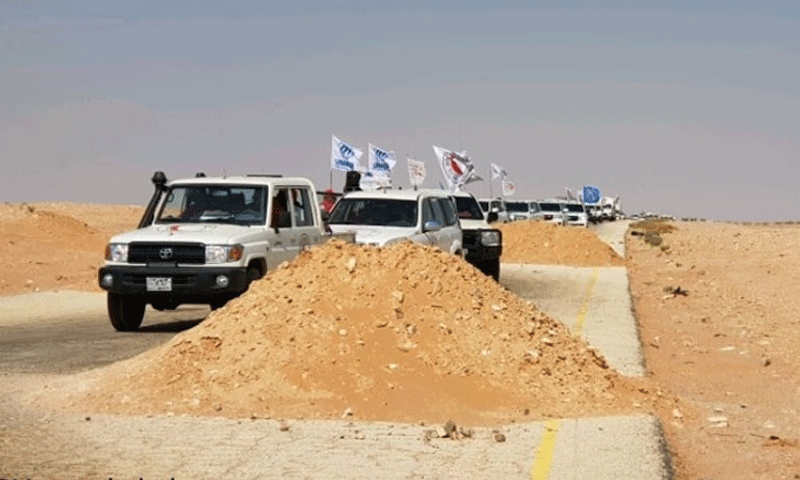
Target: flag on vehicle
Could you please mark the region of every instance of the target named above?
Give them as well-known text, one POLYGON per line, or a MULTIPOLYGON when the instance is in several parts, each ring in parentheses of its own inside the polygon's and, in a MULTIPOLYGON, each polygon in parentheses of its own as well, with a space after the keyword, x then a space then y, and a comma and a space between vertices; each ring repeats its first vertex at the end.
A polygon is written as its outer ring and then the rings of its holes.
POLYGON ((496 164, 492 163, 490 163, 491 170, 492 174, 492 179, 495 180, 499 178, 504 180, 507 176, 507 172, 501 167, 496 164))
POLYGON ((573 200, 577 201, 578 199, 573 193, 571 189, 567 187, 565 187, 568 201, 569 200, 573 200))
POLYGON ((424 182, 426 175, 426 170, 424 162, 415 160, 407 157, 409 179, 411 186, 416 187, 420 186, 424 182))
POLYGON ((504 179, 502 182, 502 186, 503 196, 511 196, 515 194, 516 188, 513 182, 504 179))
POLYGON ((361 177, 359 185, 362 190, 367 191, 372 191, 380 189, 387 189, 391 188, 392 181, 390 175, 379 174, 375 174, 371 171, 365 171, 361 177))
POLYGON ((368 151, 369 153, 369 158, 368 171, 372 172, 373 175, 378 175, 389 176, 396 163, 395 155, 393 151, 386 151, 370 143, 368 151))
POLYGON ((340 140, 334 135, 332 137, 331 168, 333 169, 345 171, 360 171, 361 167, 359 163, 359 159, 364 154, 361 150, 346 143, 340 140))
POLYGON ((592 186, 584 186, 582 192, 582 197, 583 203, 588 204, 597 204, 600 200, 601 196, 599 188, 592 186))
POLYGON ((473 181, 482 180, 475 174, 473 164, 465 152, 458 153, 434 145, 433 148, 438 160, 446 182, 451 190, 456 191, 464 185, 473 181))

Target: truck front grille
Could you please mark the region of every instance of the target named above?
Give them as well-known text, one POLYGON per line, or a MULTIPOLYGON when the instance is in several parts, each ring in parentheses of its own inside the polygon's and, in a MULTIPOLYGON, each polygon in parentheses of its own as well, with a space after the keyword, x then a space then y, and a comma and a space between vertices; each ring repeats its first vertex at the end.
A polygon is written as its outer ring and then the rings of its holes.
POLYGON ((200 265, 205 263, 205 246, 200 243, 156 243, 134 242, 129 245, 128 259, 129 263, 165 263, 196 264, 200 265))

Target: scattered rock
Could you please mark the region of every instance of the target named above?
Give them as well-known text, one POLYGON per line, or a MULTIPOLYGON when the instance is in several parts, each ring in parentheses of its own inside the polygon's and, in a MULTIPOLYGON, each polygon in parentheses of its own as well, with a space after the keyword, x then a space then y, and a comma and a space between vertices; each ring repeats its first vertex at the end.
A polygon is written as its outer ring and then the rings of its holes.
POLYGON ((728 422, 728 418, 724 416, 712 416, 707 419, 710 424, 711 428, 723 428, 729 426, 728 422))

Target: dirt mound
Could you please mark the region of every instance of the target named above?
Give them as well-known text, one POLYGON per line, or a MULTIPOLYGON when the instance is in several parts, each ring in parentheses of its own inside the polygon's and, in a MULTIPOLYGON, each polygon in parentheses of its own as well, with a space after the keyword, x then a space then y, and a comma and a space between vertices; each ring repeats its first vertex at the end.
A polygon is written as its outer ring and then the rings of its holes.
POLYGON ((519 221, 500 225, 499 227, 503 234, 503 250, 501 261, 505 263, 526 263, 555 264, 577 266, 607 266, 624 265, 624 261, 611 247, 604 243, 591 231, 585 228, 560 226, 548 222, 536 221, 519 221))
POLYGON ((0 293, 18 293, 40 289, 76 288, 91 289, 96 280, 96 270, 102 261, 107 237, 96 228, 74 218, 26 204, 2 204, 0 208, 0 237, 2 244, 0 251, 0 261, 6 268, 6 273, 0 281, 0 293))
POLYGON ((129 360, 89 373, 72 404, 84 409, 135 414, 169 413, 239 417, 304 418, 338 418, 345 416, 368 420, 432 422, 453 418, 462 423, 579 415, 630 411, 634 402, 623 380, 593 350, 566 329, 459 258, 428 247, 407 243, 384 248, 366 247, 335 241, 308 251, 253 285, 247 293, 213 313, 197 327, 177 335, 169 343, 129 360))

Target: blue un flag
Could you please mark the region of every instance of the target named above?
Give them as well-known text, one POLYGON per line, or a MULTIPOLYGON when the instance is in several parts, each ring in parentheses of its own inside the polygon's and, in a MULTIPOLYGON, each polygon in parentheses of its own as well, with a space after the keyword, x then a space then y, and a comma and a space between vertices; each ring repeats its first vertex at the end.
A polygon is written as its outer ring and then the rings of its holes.
POLYGON ((582 196, 584 204, 597 204, 600 200, 600 192, 599 188, 592 186, 584 186, 582 192, 582 196))

